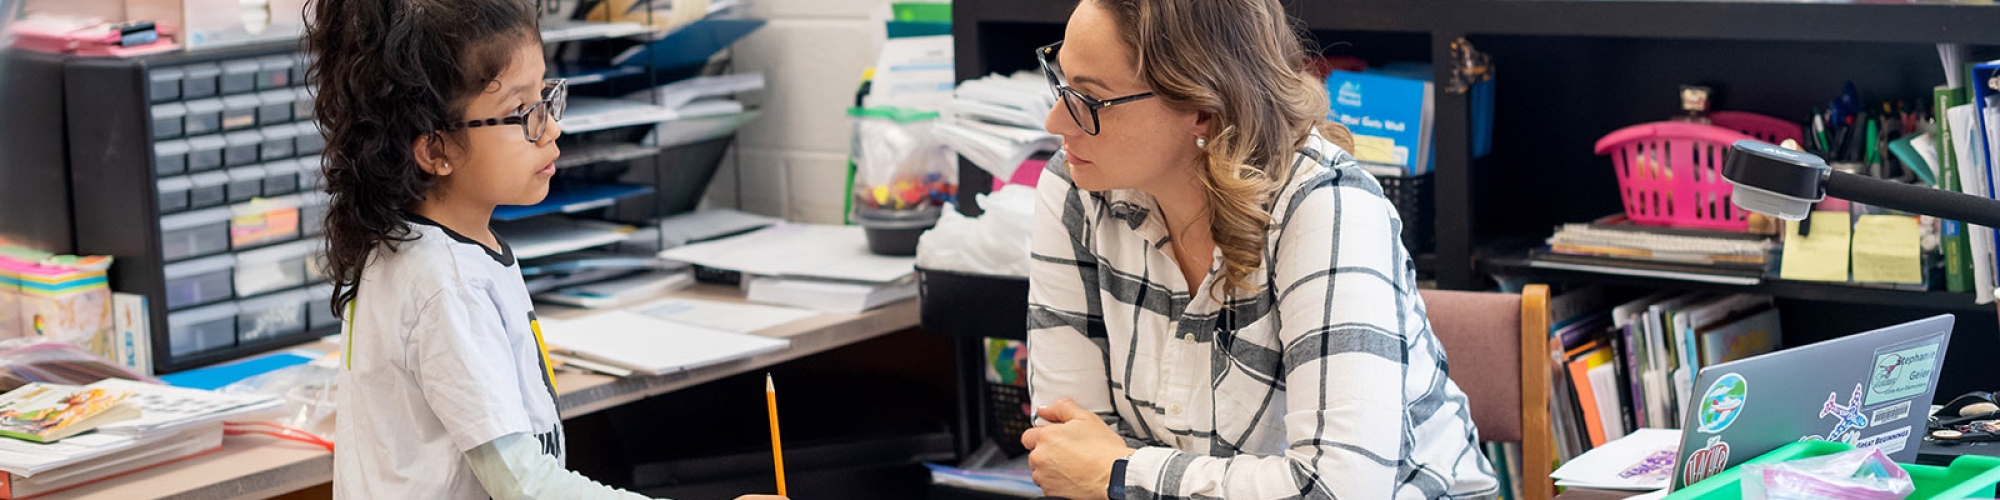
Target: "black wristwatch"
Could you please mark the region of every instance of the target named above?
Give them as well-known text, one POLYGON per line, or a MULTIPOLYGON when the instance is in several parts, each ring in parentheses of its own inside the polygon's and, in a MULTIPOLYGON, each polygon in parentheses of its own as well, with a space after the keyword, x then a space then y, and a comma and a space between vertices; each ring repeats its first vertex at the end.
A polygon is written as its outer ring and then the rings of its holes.
POLYGON ((1106 489, 1106 495, 1109 500, 1125 500, 1126 496, 1125 491, 1125 479, 1128 461, 1128 458, 1121 458, 1114 461, 1106 489))

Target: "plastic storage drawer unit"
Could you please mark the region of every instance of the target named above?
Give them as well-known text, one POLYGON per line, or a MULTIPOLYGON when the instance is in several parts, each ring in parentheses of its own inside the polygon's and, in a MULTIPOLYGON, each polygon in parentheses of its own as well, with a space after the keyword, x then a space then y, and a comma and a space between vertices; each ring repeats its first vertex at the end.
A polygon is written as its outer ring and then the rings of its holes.
POLYGON ((169 262, 223 252, 229 249, 232 212, 227 208, 215 208, 199 211, 176 214, 164 217, 160 220, 162 259, 169 262))
POLYGON ((168 314, 169 350, 173 356, 181 356, 234 346, 236 340, 235 331, 239 308, 233 303, 224 303, 206 307, 168 314))
POLYGON ((243 343, 305 332, 307 328, 307 306, 309 299, 306 290, 295 290, 252 299, 241 300, 236 303, 238 310, 236 329, 238 342, 243 343))
POLYGON ((237 262, 233 255, 218 255, 212 257, 170 264, 164 267, 163 272, 166 283, 166 304, 170 311, 224 301, 235 296, 232 274, 237 262))
POLYGON ((300 287, 306 284, 306 269, 308 257, 319 243, 315 241, 298 241, 280 245, 236 254, 236 265, 235 288, 238 296, 248 297, 284 289, 300 287))

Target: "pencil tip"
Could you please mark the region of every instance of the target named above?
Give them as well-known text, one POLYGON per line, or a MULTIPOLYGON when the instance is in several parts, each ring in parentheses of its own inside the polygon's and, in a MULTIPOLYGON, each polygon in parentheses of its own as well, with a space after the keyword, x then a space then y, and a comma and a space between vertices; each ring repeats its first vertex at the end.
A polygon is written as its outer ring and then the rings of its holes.
POLYGON ((767 373, 766 379, 767 385, 767 392, 775 392, 775 388, 773 380, 771 375, 767 373))

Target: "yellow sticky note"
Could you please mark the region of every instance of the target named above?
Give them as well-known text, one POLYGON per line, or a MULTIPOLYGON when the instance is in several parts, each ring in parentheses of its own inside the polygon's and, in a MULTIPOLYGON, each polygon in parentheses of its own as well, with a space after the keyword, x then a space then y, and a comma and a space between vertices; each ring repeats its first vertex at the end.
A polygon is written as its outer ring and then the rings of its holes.
POLYGON ((1899 215, 1865 215, 1856 221, 1853 232, 1851 261, 1854 281, 1873 283, 1919 284, 1922 280, 1920 226, 1916 217, 1899 215))
POLYGON ((1827 211, 1815 211, 1810 216, 1810 234, 1806 236, 1799 235, 1799 222, 1786 222, 1787 237, 1783 247, 1780 277, 1787 280, 1848 282, 1850 235, 1849 215, 1845 212, 1827 211))
POLYGON ((1352 152, 1359 161, 1383 164, 1396 164, 1394 152, 1395 144, 1391 138, 1354 134, 1353 141, 1356 149, 1352 152))

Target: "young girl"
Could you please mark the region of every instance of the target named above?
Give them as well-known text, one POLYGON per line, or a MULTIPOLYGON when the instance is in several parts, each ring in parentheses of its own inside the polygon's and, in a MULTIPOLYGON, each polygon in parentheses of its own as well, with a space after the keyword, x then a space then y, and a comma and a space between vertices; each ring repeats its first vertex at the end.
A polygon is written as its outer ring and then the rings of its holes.
POLYGON ((511 249, 487 227, 495 205, 529 205, 544 199, 553 173, 565 93, 561 80, 547 80, 535 12, 526 0, 319 0, 306 43, 318 57, 312 73, 319 90, 315 108, 328 139, 324 169, 332 204, 327 218, 328 268, 335 281, 334 307, 347 318, 336 441, 334 495, 342 499, 644 498, 592 482, 564 467, 565 438, 555 398, 556 389, 533 309, 511 249))

